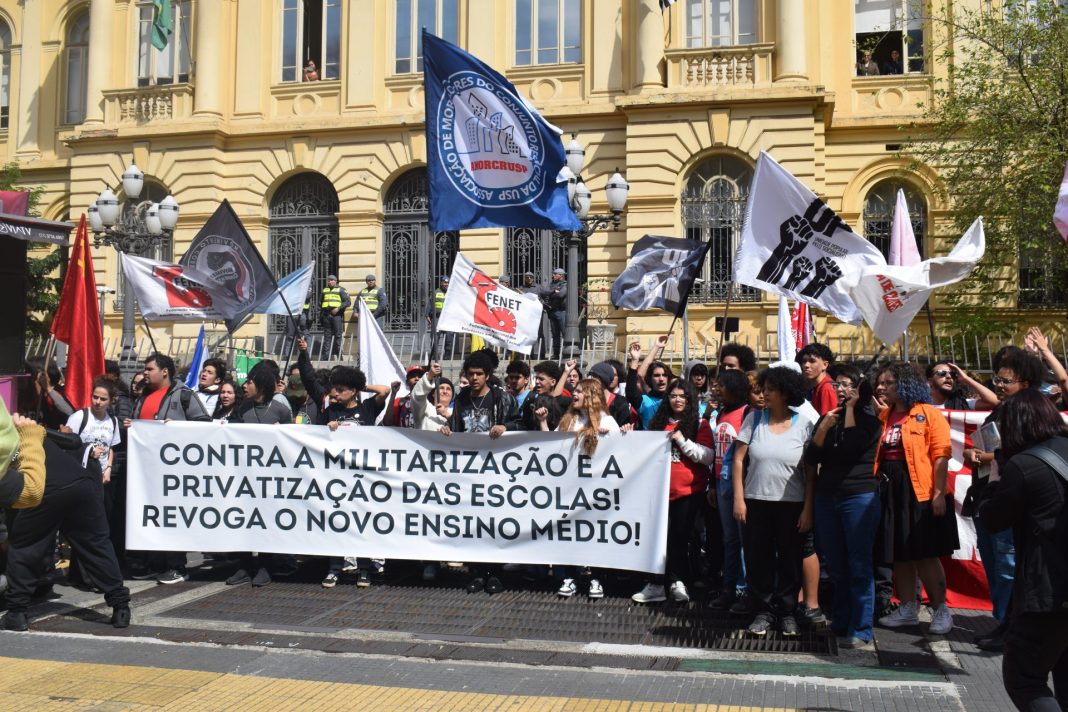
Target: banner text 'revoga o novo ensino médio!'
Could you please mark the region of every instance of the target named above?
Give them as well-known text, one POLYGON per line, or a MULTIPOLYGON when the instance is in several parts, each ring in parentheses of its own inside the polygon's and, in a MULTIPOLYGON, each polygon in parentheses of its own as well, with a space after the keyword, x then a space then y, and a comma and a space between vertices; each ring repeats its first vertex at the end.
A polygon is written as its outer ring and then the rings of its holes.
POLYGON ((603 434, 592 458, 580 454, 572 434, 511 432, 494 441, 485 435, 457 434, 448 437, 434 433, 383 427, 340 427, 335 433, 324 427, 135 421, 129 432, 127 529, 130 549, 177 551, 240 551, 452 561, 584 565, 662 573, 665 564, 670 448, 664 433, 603 434))

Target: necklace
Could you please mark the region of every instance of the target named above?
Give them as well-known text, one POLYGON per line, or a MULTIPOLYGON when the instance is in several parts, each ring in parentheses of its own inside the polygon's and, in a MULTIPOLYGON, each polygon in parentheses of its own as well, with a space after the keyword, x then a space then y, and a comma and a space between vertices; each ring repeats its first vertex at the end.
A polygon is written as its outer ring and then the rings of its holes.
POLYGON ((476 409, 480 410, 484 410, 484 406, 485 402, 491 395, 493 391, 487 391, 484 395, 480 397, 478 402, 476 404, 475 397, 472 393, 471 400, 472 406, 476 409))

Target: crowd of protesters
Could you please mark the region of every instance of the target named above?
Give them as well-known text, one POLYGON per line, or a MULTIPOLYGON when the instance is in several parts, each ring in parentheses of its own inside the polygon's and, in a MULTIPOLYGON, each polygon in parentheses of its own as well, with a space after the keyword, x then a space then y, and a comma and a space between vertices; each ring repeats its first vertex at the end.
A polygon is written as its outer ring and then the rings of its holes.
MULTIPOLYGON (((187 553, 126 551, 124 532, 125 430, 137 419, 245 424, 401 427, 443 433, 484 433, 492 440, 512 431, 558 431, 574 434, 576 448, 591 455, 603 437, 623 437, 631 430, 663 432, 671 447, 665 574, 648 578, 632 598, 638 604, 685 603, 701 588, 703 604, 738 616, 750 635, 798 636, 803 628, 828 624, 843 648, 870 646, 875 626, 918 626, 923 594, 930 608, 929 633, 943 636, 953 628, 941 559, 959 549, 956 508, 947 481, 951 450, 949 425, 942 410, 986 410, 999 429, 1001 448, 964 450, 964 464, 975 473, 962 512, 974 519, 998 629, 976 642, 985 649, 1005 651, 1006 684, 1018 706, 1047 699, 1049 671, 1068 693, 1068 521, 1064 506, 1068 477, 1068 430, 1060 417, 1068 376, 1040 330, 1032 329, 1022 347, 1003 347, 994 357, 992 380, 983 383, 950 361, 875 364, 840 362, 825 344, 804 346, 793 362, 778 362, 759 370, 753 350, 739 344, 725 344, 716 363, 693 362, 678 375, 660 358, 669 338, 661 336, 647 353, 633 342, 625 364, 613 359, 594 364, 509 361, 503 366, 491 349, 471 353, 451 380, 438 362, 407 369, 407 396, 397 397, 402 383, 369 384, 360 369, 345 365, 316 370, 303 340, 298 340, 298 361, 285 373, 270 359, 255 364, 241 383, 235 382, 222 359, 204 362, 196 389, 186 388, 171 357, 154 353, 128 385, 112 363, 93 385, 91 407, 75 412, 63 396, 59 369, 30 362, 20 390, 20 414, 0 429, 22 435, 21 460, 0 483, 0 505, 6 506, 7 572, 6 628, 26 629, 25 611, 51 564, 56 530, 73 545, 68 579, 104 592, 116 611, 114 624, 129 625, 128 593, 117 573, 170 585, 187 579, 187 553), (67 442, 46 452, 49 489, 56 469, 86 472, 75 490, 51 497, 53 512, 63 512, 91 481, 100 493, 100 509, 42 519, 25 502, 35 444, 42 439, 34 422, 67 435, 67 442)), ((226 584, 262 586, 314 563, 314 557, 244 552, 226 584)), ((332 588, 352 573, 357 586, 369 586, 387 562, 355 553, 323 562, 322 587, 332 588)), ((582 584, 591 600, 604 597, 608 571, 552 566, 561 598, 576 596, 582 584)), ((466 591, 500 593, 504 571, 533 567, 455 561, 447 565, 467 569, 466 591)), ((443 562, 421 562, 424 579, 435 579, 443 562)))

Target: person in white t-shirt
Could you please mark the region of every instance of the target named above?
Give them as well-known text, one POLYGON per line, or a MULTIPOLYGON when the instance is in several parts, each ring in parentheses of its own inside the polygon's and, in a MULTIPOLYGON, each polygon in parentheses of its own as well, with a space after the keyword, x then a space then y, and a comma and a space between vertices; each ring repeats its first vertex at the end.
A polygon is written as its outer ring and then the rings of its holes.
POLYGON ((112 384, 102 379, 94 381, 91 399, 91 407, 74 412, 68 419, 66 425, 71 431, 79 436, 82 442, 90 446, 85 452, 83 464, 87 464, 91 456, 99 462, 103 477, 104 485, 110 482, 114 457, 114 447, 121 442, 121 433, 117 418, 109 414, 109 408, 115 396, 115 390, 112 384))

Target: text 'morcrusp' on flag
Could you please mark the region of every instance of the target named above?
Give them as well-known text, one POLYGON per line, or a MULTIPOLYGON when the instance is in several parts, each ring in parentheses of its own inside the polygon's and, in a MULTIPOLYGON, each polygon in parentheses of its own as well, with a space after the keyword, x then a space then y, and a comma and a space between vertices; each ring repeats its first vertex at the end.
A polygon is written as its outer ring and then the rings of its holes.
POLYGON ((225 199, 193 239, 179 263, 203 276, 207 283, 237 306, 234 316, 226 319, 227 328, 232 332, 247 315, 254 312, 259 304, 277 292, 278 286, 274 278, 231 205, 225 199))
POLYGON ((679 315, 689 296, 693 284, 710 243, 679 238, 650 235, 645 235, 632 246, 630 260, 626 268, 614 282, 611 294, 612 304, 617 308, 639 311, 656 308, 679 315))
POLYGON ((425 106, 431 230, 442 231, 489 227, 523 227, 577 231, 581 225, 569 205, 566 182, 559 182, 559 174, 566 161, 558 130, 529 105, 503 75, 458 47, 423 30, 425 106))
POLYGON ((145 319, 169 321, 220 321, 231 320, 239 313, 241 306, 230 300, 228 294, 195 270, 182 265, 123 254, 121 258, 122 267, 127 284, 136 298, 138 307, 145 319))
POLYGON ((904 334, 912 320, 935 289, 956 283, 970 275, 985 252, 985 236, 981 216, 969 228, 947 256, 934 258, 909 266, 870 266, 864 269, 854 285, 850 285, 849 292, 870 328, 879 339, 886 343, 892 343, 904 334))
POLYGON ((57 340, 68 345, 65 394, 74 407, 79 409, 91 406, 92 380, 104 372, 104 358, 100 317, 94 272, 85 215, 79 224, 57 310, 51 326, 51 332, 57 340))
POLYGON ((746 209, 746 219, 735 261, 734 281, 804 302, 834 315, 844 322, 860 324, 861 316, 846 289, 844 278, 855 277, 867 266, 886 264, 885 258, 874 245, 857 234, 827 205, 765 152, 760 153, 746 209))
POLYGON ((534 296, 517 292, 502 286, 459 252, 456 257, 444 305, 438 321, 438 330, 467 333, 481 337, 485 342, 528 355, 537 339, 542 317, 542 303, 534 296))

